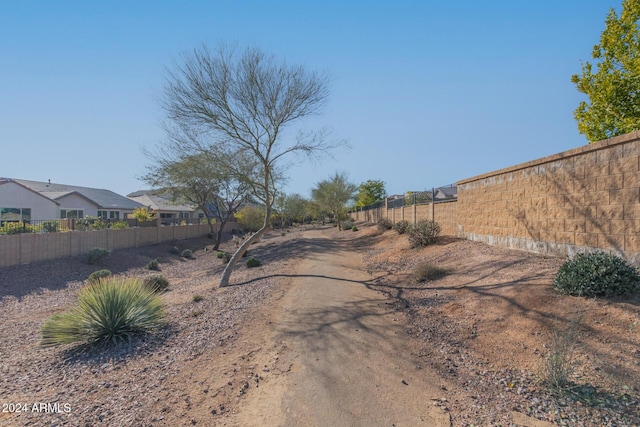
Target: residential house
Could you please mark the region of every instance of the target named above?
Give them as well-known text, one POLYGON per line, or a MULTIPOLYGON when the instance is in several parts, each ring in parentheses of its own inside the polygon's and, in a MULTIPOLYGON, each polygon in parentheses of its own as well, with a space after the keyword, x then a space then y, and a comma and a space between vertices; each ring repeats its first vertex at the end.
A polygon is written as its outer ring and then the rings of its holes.
POLYGON ((127 195, 128 198, 148 208, 152 212, 156 213, 160 217, 162 225, 167 225, 175 223, 181 220, 187 220, 195 218, 201 218, 205 215, 194 205, 186 203, 173 202, 170 197, 162 194, 155 190, 140 190, 127 195))
POLYGON ((0 178, 0 226, 5 222, 10 222, 53 219, 59 217, 59 211, 60 203, 47 197, 15 180, 7 178, 0 178))
POLYGON ((99 217, 103 219, 123 219, 135 209, 141 207, 141 204, 108 190, 77 186, 19 179, 0 178, 0 208, 17 218, 17 210, 21 211, 21 219, 34 221, 60 218, 67 219, 83 218, 88 216, 99 217))
POLYGON ((435 194, 434 199, 436 202, 441 201, 457 200, 457 187, 455 184, 450 186, 435 188, 435 194))

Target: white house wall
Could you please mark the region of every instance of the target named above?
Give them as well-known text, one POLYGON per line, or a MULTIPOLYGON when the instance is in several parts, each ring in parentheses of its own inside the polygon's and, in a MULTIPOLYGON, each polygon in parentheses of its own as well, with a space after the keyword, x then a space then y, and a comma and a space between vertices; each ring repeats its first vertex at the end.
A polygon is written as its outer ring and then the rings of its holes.
POLYGON ((4 184, 0 185, 0 208, 27 208, 31 209, 31 220, 47 220, 59 217, 59 209, 55 202, 27 189, 22 186, 12 182, 9 182, 4 184))
POLYGON ((98 206, 93 203, 89 200, 82 196, 76 193, 73 193, 66 196, 61 197, 55 200, 60 204, 59 209, 63 210, 83 210, 84 217, 90 216, 97 217, 98 206))

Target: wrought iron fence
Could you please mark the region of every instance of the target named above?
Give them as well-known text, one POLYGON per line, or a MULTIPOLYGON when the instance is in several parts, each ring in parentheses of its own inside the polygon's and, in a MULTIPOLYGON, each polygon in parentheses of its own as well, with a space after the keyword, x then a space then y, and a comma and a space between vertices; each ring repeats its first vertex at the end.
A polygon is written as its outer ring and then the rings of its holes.
MULTIPOLYGON (((399 208, 405 206, 421 205, 435 203, 448 202, 457 200, 457 188, 455 184, 439 187, 435 187, 430 190, 420 191, 409 191, 403 195, 386 196, 386 205, 388 209, 399 208)), ((372 209, 377 209, 385 206, 385 201, 381 201, 374 204, 355 209, 359 211, 364 211, 372 209)))
MULTIPOLYGON (((66 219, 36 220, 10 221, 4 221, 0 222, 0 235, 27 233, 49 233, 75 231, 87 231, 109 229, 123 229, 135 227, 153 227, 158 226, 158 220, 154 219, 150 221, 141 221, 136 218, 116 219, 105 219, 94 217, 86 217, 88 218, 66 219)), ((207 221, 199 218, 160 218, 160 226, 170 226, 200 224, 207 221)))

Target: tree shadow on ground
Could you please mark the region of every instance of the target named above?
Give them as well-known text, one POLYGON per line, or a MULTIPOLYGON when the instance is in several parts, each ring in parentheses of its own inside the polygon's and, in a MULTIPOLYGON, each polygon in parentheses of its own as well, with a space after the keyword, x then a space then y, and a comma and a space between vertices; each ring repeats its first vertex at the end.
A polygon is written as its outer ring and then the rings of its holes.
MULTIPOLYGON (((141 247, 117 250, 113 250, 100 264, 93 265, 88 263, 86 254, 64 259, 45 261, 27 265, 0 268, 0 300, 6 297, 22 298, 30 294, 46 291, 55 291, 65 289, 74 284, 80 286, 95 270, 107 269, 114 274, 122 274, 135 269, 145 269, 150 261, 157 258, 161 263, 171 259, 180 262, 190 262, 176 254, 169 252, 173 246, 177 246, 181 252, 184 249, 201 250, 213 244, 212 240, 205 237, 199 238, 163 243, 141 247), (34 283, 32 270, 38 271, 39 279, 34 283), (43 276, 47 280, 40 280, 43 276)), ((224 236, 228 241, 232 236, 228 234, 224 236)))
POLYGON ((130 340, 116 343, 99 346, 92 346, 84 344, 69 345, 65 348, 61 349, 54 363, 60 366, 77 364, 98 365, 120 363, 127 360, 147 356, 155 352, 165 345, 166 341, 178 332, 177 328, 174 324, 167 323, 153 332, 136 334, 130 340))

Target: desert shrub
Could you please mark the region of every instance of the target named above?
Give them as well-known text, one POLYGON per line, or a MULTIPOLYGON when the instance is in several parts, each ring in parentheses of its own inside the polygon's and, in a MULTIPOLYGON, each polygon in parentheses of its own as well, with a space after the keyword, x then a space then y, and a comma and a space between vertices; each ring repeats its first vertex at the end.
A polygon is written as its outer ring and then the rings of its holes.
POLYGON ((560 392, 566 388, 569 383, 569 380, 575 369, 575 363, 576 329, 564 329, 554 328, 552 335, 552 340, 549 352, 544 359, 543 364, 543 381, 553 392, 560 392))
POLYGON ((205 298, 203 296, 198 294, 199 295, 194 295, 192 298, 192 302, 196 303, 201 301, 205 298))
POLYGON ((4 234, 7 235, 11 234, 30 233, 39 232, 39 227, 26 223, 22 221, 16 222, 10 222, 6 221, 2 227, 0 227, 0 235, 4 234))
POLYGON ((21 222, 4 222, 4 223, 0 228, 0 235, 5 235, 18 234, 23 232, 23 223, 21 222))
POLYGON ((142 282, 144 287, 149 290, 153 292, 158 293, 165 291, 169 286, 169 282, 164 275, 159 274, 145 277, 142 282))
POLYGON ((42 223, 42 231, 49 233, 57 232, 59 231, 60 225, 58 221, 46 221, 42 223))
POLYGON ((255 232, 262 228, 264 224, 265 214, 265 208, 251 205, 247 205, 234 215, 243 232, 255 232))
POLYGON ((397 222, 393 227, 396 232, 401 235, 406 233, 410 227, 410 223, 409 222, 405 220, 400 220, 402 221, 397 222))
POLYGON ((570 380, 580 361, 576 357, 576 349, 579 337, 580 326, 583 320, 587 309, 574 311, 572 317, 566 325, 556 324, 552 331, 552 340, 548 347, 549 351, 542 361, 541 370, 541 379, 549 388, 553 393, 561 393, 571 385, 570 380))
POLYGON ((425 262, 418 264, 413 272, 414 279, 418 282, 424 282, 428 280, 434 280, 439 278, 447 274, 448 270, 444 268, 438 266, 432 263, 425 262))
POLYGON ((579 253, 564 263, 560 268, 553 282, 553 287, 563 293, 576 296, 602 296, 607 297, 627 294, 640 290, 640 276, 637 269, 618 256, 601 252, 594 253, 579 253))
POLYGON ((91 264, 95 265, 96 264, 100 264, 106 257, 110 255, 111 251, 107 249, 95 247, 89 250, 88 259, 88 263, 91 264))
POLYGON ((390 229, 394 226, 391 220, 387 218, 382 218, 378 220, 377 226, 380 231, 385 231, 390 229))
POLYGON ((423 247, 435 243, 441 230, 439 225, 437 222, 429 220, 422 220, 410 227, 407 231, 408 237, 411 247, 423 247))
POLYGON ((247 258, 246 265, 248 268, 252 268, 257 267, 262 265, 261 261, 258 259, 252 257, 248 259, 247 258))
POLYGON ((358 231, 358 227, 354 225, 351 227, 352 232, 353 231, 354 232, 358 231))
POLYGON ((109 228, 114 229, 127 229, 130 227, 129 226, 128 222, 124 221, 117 221, 109 224, 109 228))
POLYGON ((75 230, 81 231, 96 230, 101 230, 107 228, 107 224, 99 217, 88 216, 84 218, 79 218, 75 220, 75 230))
POLYGON ((159 270, 159 260, 156 258, 152 260, 147 264, 147 268, 151 270, 155 270, 155 271, 159 270))
POLYGON ((176 246, 172 246, 170 250, 170 253, 175 254, 180 254, 180 249, 176 246))
POLYGON ((342 230, 350 230, 353 226, 354 225, 352 220, 350 218, 349 220, 341 221, 340 224, 342 230))
POLYGON ((181 253, 181 257, 186 258, 193 258, 193 254, 192 250, 188 249, 184 249, 181 253))
POLYGON ((149 222, 153 221, 157 218, 155 213, 149 210, 149 208, 145 207, 142 207, 134 209, 133 213, 131 217, 136 219, 140 222, 149 222))
POLYGON ((230 255, 223 251, 219 251, 216 253, 216 257, 219 259, 220 259, 225 263, 229 262, 230 258, 230 255))
POLYGON ((100 269, 102 270, 98 270, 91 273, 88 278, 88 282, 96 282, 103 278, 108 277, 112 275, 112 271, 105 269, 100 269))
POLYGON ((135 334, 148 332, 161 325, 165 314, 164 306, 160 298, 140 284, 136 279, 126 278, 110 278, 91 284, 80 291, 77 304, 68 310, 52 316, 46 321, 41 330, 41 344, 45 346, 79 343, 94 346, 105 346, 128 340, 135 334))

